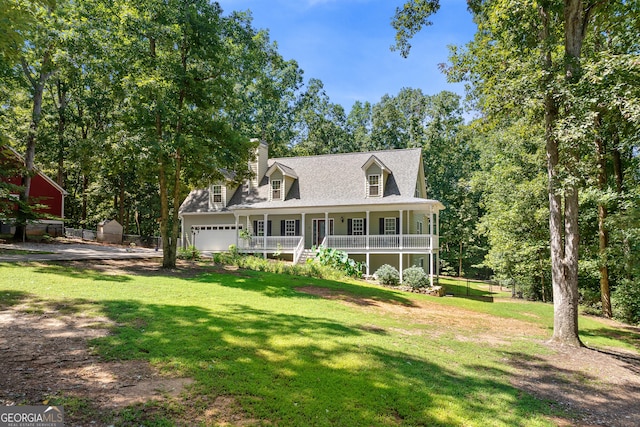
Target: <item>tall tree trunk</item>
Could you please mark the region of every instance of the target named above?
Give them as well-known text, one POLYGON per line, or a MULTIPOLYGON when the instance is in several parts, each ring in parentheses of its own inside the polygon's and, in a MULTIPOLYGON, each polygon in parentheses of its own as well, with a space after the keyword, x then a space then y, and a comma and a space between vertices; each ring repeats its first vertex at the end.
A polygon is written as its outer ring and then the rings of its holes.
POLYGON ((462 268, 463 254, 462 256, 463 250, 463 244, 462 239, 459 244, 459 251, 458 262, 459 266, 458 277, 462 277, 463 271, 462 273, 462 268))
POLYGON ((124 177, 121 176, 119 180, 119 193, 118 200, 119 198, 118 211, 118 221, 124 228, 124 222, 125 200, 125 182, 124 177))
POLYGON ((26 140, 25 167, 22 178, 22 190, 19 196, 20 202, 17 217, 16 229, 14 239, 20 240, 24 240, 26 233, 26 225, 28 214, 29 198, 31 182, 32 177, 35 172, 35 152, 38 128, 41 120, 43 96, 45 85, 52 73, 49 69, 51 65, 50 52, 48 49, 44 54, 41 69, 37 78, 33 75, 26 61, 22 58, 21 63, 24 75, 30 81, 32 92, 32 115, 26 140))
POLYGON ((614 133, 613 140, 612 159, 613 161, 614 173, 616 184, 616 190, 619 196, 621 195, 623 190, 623 172, 621 154, 618 148, 619 140, 619 135, 617 131, 614 133))
MULTIPOLYGON (((597 205, 598 213, 599 256, 600 287, 602 310, 603 317, 612 318, 612 313, 609 280, 609 274, 607 258, 608 240, 608 231, 605 224, 607 216, 607 208, 602 200, 599 200, 597 205)), ((597 159, 597 179, 598 189, 602 192, 606 191, 607 183, 605 144, 599 134, 595 139, 597 159)), ((595 126, 598 131, 601 127, 601 118, 599 113, 595 120, 595 126)))
POLYGON ((65 181, 65 171, 64 166, 66 142, 65 136, 66 124, 66 110, 68 103, 67 93, 65 85, 57 78, 56 88, 57 86, 58 120, 58 127, 57 131, 58 141, 58 162, 57 179, 57 183, 60 187, 64 187, 65 181))
POLYGON ((169 200, 168 193, 167 172, 168 166, 163 154, 161 154, 159 164, 159 182, 160 190, 161 212, 160 230, 162 239, 163 255, 163 268, 173 269, 176 265, 176 258, 172 251, 172 247, 170 235, 169 200))
MULTIPOLYGON (((563 345, 582 346, 578 333, 578 249, 579 241, 578 218, 578 187, 573 181, 561 187, 558 181, 559 151, 559 142, 555 134, 555 129, 558 117, 557 95, 553 89, 547 89, 544 102, 545 112, 545 131, 548 177, 550 241, 554 308, 554 330, 551 340, 563 345), (561 189, 564 189, 564 210, 562 204, 561 189)), ((566 69, 565 80, 568 84, 577 76, 579 69, 579 59, 583 35, 582 30, 583 21, 582 4, 580 0, 565 0, 564 16, 565 20, 565 47, 566 69)), ((547 40, 550 36, 549 28, 550 12, 540 7, 543 25, 542 38, 544 65, 551 79, 552 59, 547 40)), ((574 153, 569 161, 577 162, 574 153)))
POLYGON ((87 214, 88 198, 88 193, 87 195, 89 181, 88 180, 87 173, 83 173, 82 178, 82 201, 81 222, 83 229, 86 225, 87 214))

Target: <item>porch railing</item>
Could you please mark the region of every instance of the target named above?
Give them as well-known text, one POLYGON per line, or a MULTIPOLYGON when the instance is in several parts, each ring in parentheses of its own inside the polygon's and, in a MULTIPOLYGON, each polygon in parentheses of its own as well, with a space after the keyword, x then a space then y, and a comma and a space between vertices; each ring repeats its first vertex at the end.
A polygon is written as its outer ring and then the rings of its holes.
POLYGON ((331 235, 326 238, 324 243, 328 247, 345 250, 372 249, 372 250, 385 249, 429 249, 431 246, 431 235, 378 235, 356 236, 331 235))
POLYGON ((281 250, 289 253, 294 251, 299 245, 302 239, 302 236, 267 236, 266 238, 263 236, 252 236, 252 237, 241 239, 239 241, 238 249, 248 251, 258 251, 260 250, 275 251, 281 250))
POLYGON ((304 239, 305 238, 301 237, 297 246, 294 250, 293 255, 293 264, 297 264, 304 251, 305 247, 304 243, 304 239))

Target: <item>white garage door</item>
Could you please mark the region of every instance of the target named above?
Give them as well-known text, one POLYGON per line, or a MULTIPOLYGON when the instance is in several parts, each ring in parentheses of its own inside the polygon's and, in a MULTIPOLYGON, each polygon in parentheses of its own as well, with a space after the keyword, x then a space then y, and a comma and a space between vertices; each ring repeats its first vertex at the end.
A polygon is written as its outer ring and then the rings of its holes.
POLYGON ((237 232, 242 229, 241 224, 237 229, 235 225, 225 224, 219 224, 217 225, 207 225, 193 226, 191 227, 192 237, 192 241, 195 247, 201 251, 227 251, 230 245, 237 243, 237 232))

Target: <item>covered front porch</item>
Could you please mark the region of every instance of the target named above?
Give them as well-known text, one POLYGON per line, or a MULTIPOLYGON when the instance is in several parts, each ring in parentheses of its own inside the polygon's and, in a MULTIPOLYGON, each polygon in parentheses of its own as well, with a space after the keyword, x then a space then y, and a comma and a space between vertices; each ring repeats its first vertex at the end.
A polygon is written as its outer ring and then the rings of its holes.
POLYGON ((438 254, 438 232, 439 220, 438 209, 427 207, 427 209, 369 210, 360 211, 356 210, 293 213, 280 211, 266 211, 256 215, 255 211, 245 214, 237 211, 235 217, 238 230, 244 229, 238 233, 237 247, 240 252, 259 254, 264 256, 285 255, 295 263, 299 261, 305 251, 320 245, 344 251, 362 260, 366 265, 366 274, 371 275, 379 266, 380 260, 384 260, 398 268, 401 275, 404 268, 416 265, 422 266, 430 276, 432 281, 437 274, 438 254))

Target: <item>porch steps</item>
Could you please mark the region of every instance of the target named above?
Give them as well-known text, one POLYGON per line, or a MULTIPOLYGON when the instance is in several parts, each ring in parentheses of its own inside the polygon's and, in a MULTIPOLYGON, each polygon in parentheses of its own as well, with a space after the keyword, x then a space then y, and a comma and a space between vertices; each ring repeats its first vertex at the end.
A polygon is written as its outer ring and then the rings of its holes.
POLYGON ((305 249, 302 253, 298 261, 298 264, 302 265, 306 264, 307 260, 307 259, 311 259, 315 257, 315 254, 313 250, 309 249, 305 249))

